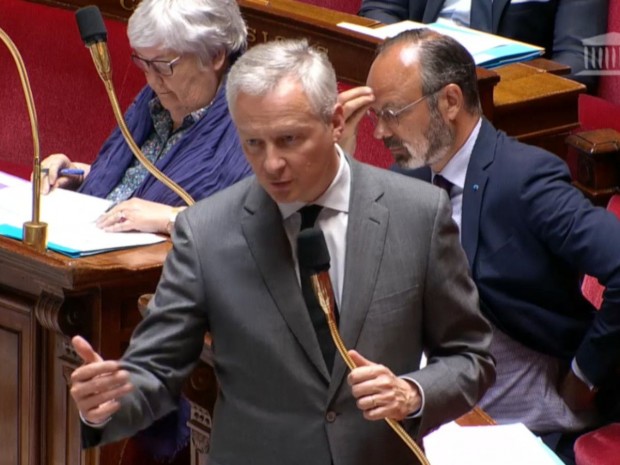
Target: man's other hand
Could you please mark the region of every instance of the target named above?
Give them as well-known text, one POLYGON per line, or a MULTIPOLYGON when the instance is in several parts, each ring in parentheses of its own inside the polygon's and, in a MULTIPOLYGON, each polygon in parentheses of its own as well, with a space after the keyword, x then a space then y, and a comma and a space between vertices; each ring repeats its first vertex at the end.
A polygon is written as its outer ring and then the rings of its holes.
POLYGON ((129 380, 129 375, 127 371, 121 369, 119 361, 104 361, 99 354, 95 352, 89 343, 83 337, 76 336, 71 340, 74 347, 79 356, 84 360, 84 364, 73 372, 71 376, 71 388, 70 392, 84 420, 93 425, 104 423, 120 408, 119 398, 132 391, 133 387, 129 380))

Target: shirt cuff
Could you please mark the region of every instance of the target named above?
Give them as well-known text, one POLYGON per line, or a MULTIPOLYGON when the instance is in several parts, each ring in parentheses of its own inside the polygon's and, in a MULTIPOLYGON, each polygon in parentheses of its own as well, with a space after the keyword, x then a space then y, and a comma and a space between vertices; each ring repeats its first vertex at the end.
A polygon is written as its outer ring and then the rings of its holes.
POLYGON ((421 417, 424 411, 425 401, 425 396, 424 391, 419 383, 415 380, 409 377, 401 376, 400 378, 405 380, 413 384, 417 387, 420 394, 421 399, 421 403, 419 409, 412 413, 408 415, 405 419, 412 419, 421 417))
POLYGON ((111 417, 109 417, 105 420, 103 422, 97 423, 93 423, 85 419, 85 418, 82 414, 82 412, 79 412, 79 416, 82 422, 86 425, 92 428, 97 429, 103 429, 111 419, 111 417))
POLYGON ((573 358, 571 364, 571 369, 573 372, 581 381, 587 385, 590 390, 591 391, 595 389, 595 386, 589 381, 585 375, 581 370, 578 365, 575 358, 573 358))

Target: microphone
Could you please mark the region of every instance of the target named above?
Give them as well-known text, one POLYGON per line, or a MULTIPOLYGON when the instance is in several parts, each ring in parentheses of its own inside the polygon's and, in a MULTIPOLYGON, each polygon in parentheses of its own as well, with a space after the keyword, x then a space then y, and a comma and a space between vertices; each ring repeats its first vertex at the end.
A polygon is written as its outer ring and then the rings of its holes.
MULTIPOLYGON (((311 270, 311 279, 313 290, 322 309, 326 316, 332 337, 338 350, 348 367, 352 370, 357 367, 349 355, 336 326, 334 296, 333 289, 328 271, 330 266, 330 254, 322 230, 317 227, 303 229, 298 236, 298 260, 299 266, 311 270)), ((410 449, 422 465, 431 465, 420 448, 404 429, 401 424, 390 418, 384 418, 388 424, 410 449)))
POLYGON ((76 13, 76 19, 82 40, 89 49, 99 75, 105 84, 112 86, 111 81, 112 77, 111 62, 107 45, 107 31, 103 19, 97 6, 92 5, 79 9, 76 13))
POLYGON ((22 232, 23 236, 22 241, 27 245, 39 252, 45 252, 47 244, 47 224, 40 221, 41 181, 40 149, 37 116, 31 88, 23 60, 16 46, 5 31, 0 28, 0 38, 9 50, 15 62, 21 82, 25 97, 31 126, 34 152, 33 159, 32 194, 32 220, 24 223, 22 232))
POLYGON ((298 236, 298 260, 299 266, 312 271, 310 278, 312 284, 313 290, 326 317, 331 330, 331 325, 337 326, 336 322, 335 299, 332 285, 328 270, 330 267, 330 258, 329 251, 326 244, 324 235, 321 229, 317 227, 303 229, 298 236))
POLYGON ((89 50, 98 73, 104 84, 116 119, 122 134, 134 155, 147 170, 157 179, 178 195, 188 205, 193 205, 195 202, 187 192, 158 169, 142 152, 134 140, 127 126, 117 99, 112 81, 112 69, 107 44, 107 31, 98 6, 88 6, 79 9, 76 13, 76 19, 82 39, 89 50))

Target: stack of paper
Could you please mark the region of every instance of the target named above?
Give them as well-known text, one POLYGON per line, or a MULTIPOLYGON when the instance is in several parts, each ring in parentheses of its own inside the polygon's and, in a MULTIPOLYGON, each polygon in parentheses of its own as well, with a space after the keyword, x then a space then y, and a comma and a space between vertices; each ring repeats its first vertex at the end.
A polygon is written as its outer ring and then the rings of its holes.
POLYGON ((424 442, 426 455, 432 465, 564 465, 562 461, 537 437, 533 434, 521 423, 507 425, 475 426, 461 427, 454 422, 443 426, 425 437, 424 442))
POLYGON ((488 68, 493 68, 510 63, 523 61, 540 56, 544 53, 544 49, 540 47, 457 25, 449 21, 440 20, 434 23, 426 24, 410 21, 404 21, 374 29, 350 23, 340 23, 339 26, 382 39, 392 37, 406 30, 421 28, 428 28, 453 38, 462 44, 473 56, 476 65, 488 68))
MULTIPOLYGON (((95 225, 96 219, 110 207, 111 201, 61 189, 56 189, 47 195, 41 197, 41 221, 48 224, 48 248, 73 257, 91 255, 113 250, 163 242, 165 238, 154 234, 133 232, 113 233, 103 231, 95 225)), ((21 239, 23 223, 31 220, 32 202, 32 188, 31 183, 0 172, 0 235, 21 239)))

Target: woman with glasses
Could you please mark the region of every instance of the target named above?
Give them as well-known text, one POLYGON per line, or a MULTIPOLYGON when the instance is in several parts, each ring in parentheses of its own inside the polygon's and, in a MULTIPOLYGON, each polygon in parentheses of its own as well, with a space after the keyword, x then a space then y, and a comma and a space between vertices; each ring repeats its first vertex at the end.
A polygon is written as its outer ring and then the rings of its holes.
MULTIPOLYGON (((247 31, 235 0, 186 0, 179 2, 160 0, 143 0, 129 19, 127 33, 132 50, 132 62, 145 73, 147 83, 124 116, 136 142, 143 152, 160 170, 183 188, 197 201, 247 176, 250 172, 230 117, 225 97, 225 82, 228 69, 245 48, 247 31)), ((114 201, 115 205, 98 220, 99 227, 111 231, 140 231, 169 233, 175 216, 183 202, 176 194, 157 180, 136 160, 117 127, 105 143, 93 165, 73 162, 64 154, 50 155, 41 165, 49 171, 43 180, 42 193, 57 187, 67 188, 114 201)))

